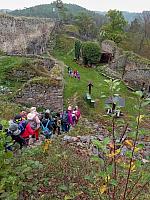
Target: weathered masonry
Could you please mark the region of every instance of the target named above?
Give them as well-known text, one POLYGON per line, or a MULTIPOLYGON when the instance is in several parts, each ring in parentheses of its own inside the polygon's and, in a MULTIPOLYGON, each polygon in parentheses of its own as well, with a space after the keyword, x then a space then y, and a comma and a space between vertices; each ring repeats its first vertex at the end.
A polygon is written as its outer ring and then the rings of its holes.
POLYGON ((144 82, 145 84, 145 88, 149 93, 150 79, 150 60, 147 59, 140 56, 139 55, 132 52, 126 51, 121 50, 123 49, 118 48, 116 44, 112 41, 106 40, 102 42, 102 52, 106 53, 111 54, 113 59, 109 61, 104 70, 105 70, 106 74, 107 74, 112 77, 113 75, 115 78, 119 78, 125 81, 128 85, 132 86, 137 89, 141 89, 144 82))
POLYGON ((15 17, 3 14, 0 14, 0 50, 9 54, 41 54, 45 51, 47 43, 49 39, 50 35, 53 30, 55 26, 55 22, 53 20, 49 19, 34 18, 20 17, 15 17))

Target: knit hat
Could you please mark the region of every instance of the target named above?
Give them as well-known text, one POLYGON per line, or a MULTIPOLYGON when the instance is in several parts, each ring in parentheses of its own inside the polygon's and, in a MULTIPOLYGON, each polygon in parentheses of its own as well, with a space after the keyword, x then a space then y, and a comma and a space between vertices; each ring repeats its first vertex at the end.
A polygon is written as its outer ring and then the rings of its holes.
POLYGON ((18 129, 18 125, 15 123, 11 123, 8 129, 12 132, 13 132, 13 135, 18 135, 22 132, 18 129))
POLYGON ((68 110, 71 111, 72 109, 71 105, 70 107, 69 105, 68 110))
POLYGON ((48 109, 44 112, 50 114, 50 110, 48 109))
POLYGON ((19 114, 17 114, 14 118, 15 123, 16 122, 18 122, 22 121, 22 116, 19 114))
POLYGON ((32 120, 34 119, 35 115, 34 113, 29 113, 27 116, 27 120, 33 121, 32 120))
POLYGON ((30 112, 36 112, 36 107, 31 107, 30 110, 30 112))

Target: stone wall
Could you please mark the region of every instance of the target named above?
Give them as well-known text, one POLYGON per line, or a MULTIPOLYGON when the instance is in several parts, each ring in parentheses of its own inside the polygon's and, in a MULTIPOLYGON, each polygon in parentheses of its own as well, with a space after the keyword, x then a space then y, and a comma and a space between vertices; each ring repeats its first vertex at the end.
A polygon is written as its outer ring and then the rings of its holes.
POLYGON ((116 43, 110 40, 105 40, 101 43, 101 47, 102 53, 108 53, 112 54, 112 56, 116 59, 122 54, 122 50, 121 49, 117 47, 116 43))
POLYGON ((47 109, 48 108, 58 112, 61 112, 63 108, 63 89, 62 87, 47 85, 41 84, 35 83, 37 84, 31 84, 25 87, 24 86, 23 92, 21 92, 17 95, 16 102, 25 105, 30 106, 34 106, 47 109))
POLYGON ((124 69, 123 78, 124 81, 129 83, 131 85, 137 88, 141 88, 143 83, 147 84, 145 86, 147 90, 150 85, 150 60, 145 59, 139 56, 138 55, 131 52, 129 54, 129 51, 126 55, 126 60, 124 69))
POLYGON ((13 53, 11 54, 21 53, 26 54, 24 53, 35 54, 40 54, 44 52, 46 48, 47 42, 49 39, 50 34, 53 30, 55 26, 55 22, 50 19, 31 18, 23 17, 15 17, 3 14, 0 14, 0 50, 1 50, 7 53, 13 53))
POLYGON ((102 42, 102 52, 111 53, 115 56, 114 57, 113 59, 104 69, 107 74, 107 75, 120 78, 125 81, 128 85, 133 87, 137 89, 141 89, 143 83, 145 83, 145 86, 147 90, 150 84, 150 60, 144 58, 132 52, 128 52, 122 51, 117 47, 113 41, 106 41, 102 42))
POLYGON ((47 109, 48 108, 57 112, 61 112, 63 109, 63 99, 64 81, 63 77, 64 73, 64 68, 63 64, 59 62, 55 62, 55 64, 51 70, 50 69, 50 73, 47 73, 47 76, 38 76, 33 78, 26 83, 24 85, 16 94, 14 100, 18 103, 27 106, 34 106, 47 109))
MULTIPOLYGON (((7 71, 7 76, 10 81, 10 79, 21 80, 19 81, 23 82, 27 81, 37 76, 42 76, 40 75, 45 73, 48 74, 54 66, 55 65, 54 61, 49 58, 45 58, 41 59, 43 57, 36 58, 36 57, 33 59, 25 60, 25 62, 23 64, 16 68, 15 67, 13 68, 8 72, 7 71)), ((28 58, 27 55, 26 58, 28 58)))

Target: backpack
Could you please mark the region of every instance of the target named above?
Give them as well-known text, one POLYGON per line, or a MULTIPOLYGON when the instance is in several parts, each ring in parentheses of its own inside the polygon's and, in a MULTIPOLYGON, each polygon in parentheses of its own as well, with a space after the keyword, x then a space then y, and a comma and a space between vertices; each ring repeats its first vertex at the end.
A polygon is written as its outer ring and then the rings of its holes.
POLYGON ((62 122, 64 123, 68 123, 68 113, 66 112, 64 112, 62 116, 62 122))
POLYGON ((50 137, 52 134, 51 130, 49 130, 48 125, 50 121, 51 120, 48 120, 45 127, 44 127, 42 123, 41 124, 42 128, 42 132, 43 134, 47 139, 50 138, 50 137))
POLYGON ((21 134, 24 132, 28 123, 28 121, 26 120, 24 120, 20 122, 18 126, 18 127, 21 132, 21 134))

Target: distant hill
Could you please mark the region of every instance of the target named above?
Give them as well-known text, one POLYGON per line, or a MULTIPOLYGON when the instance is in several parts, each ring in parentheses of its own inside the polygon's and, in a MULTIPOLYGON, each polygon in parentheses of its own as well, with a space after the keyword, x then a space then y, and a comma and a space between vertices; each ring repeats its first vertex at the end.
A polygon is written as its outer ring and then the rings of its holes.
MULTIPOLYGON (((15 10, 9 13, 16 16, 30 16, 46 18, 56 18, 57 16, 57 11, 53 12, 55 11, 53 10, 55 7, 54 3, 50 3, 52 4, 45 4, 32 7, 23 9, 21 10, 15 10)), ((73 4, 64 4, 65 7, 71 15, 75 16, 82 12, 84 12, 93 15, 103 15, 103 17, 106 13, 107 12, 95 11, 91 11, 84 8, 80 6, 73 4)), ((136 17, 137 17, 142 13, 135 13, 124 11, 123 10, 123 14, 126 20, 129 22, 133 21, 136 17)))
MULTIPOLYGON (((52 4, 47 4, 35 6, 33 7, 27 8, 20 10, 15 10, 11 12, 10 11, 10 15, 19 16, 36 17, 45 18, 54 18, 54 19, 58 18, 58 11, 54 3, 50 3, 52 4)), ((64 4, 64 7, 67 12, 67 19, 71 22, 73 21, 74 17, 78 15, 80 12, 85 13, 91 15, 94 19, 97 26, 101 26, 104 22, 105 20, 105 16, 98 13, 96 13, 93 11, 88 10, 80 6, 73 4, 64 4)))
POLYGON ((12 11, 8 9, 0 9, 0 13, 8 13, 12 11))
MULTIPOLYGON (((50 3, 52 4, 45 4, 32 7, 23 9, 21 10, 15 10, 9 13, 12 15, 19 16, 32 16, 36 17, 51 18, 55 18, 56 16, 57 10, 55 10, 55 13, 53 9, 55 8, 55 7, 54 3, 50 3)), ((72 4, 64 4, 64 6, 68 11, 70 13, 75 16, 76 14, 77 16, 80 12, 93 13, 93 12, 86 9, 80 6, 72 4)))
MULTIPOLYGON (((136 13, 132 12, 122 11, 123 14, 125 18, 129 23, 134 20, 134 19, 139 17, 141 14, 142 13, 136 13)), ((97 11, 95 12, 102 15, 104 15, 108 12, 97 11)))

